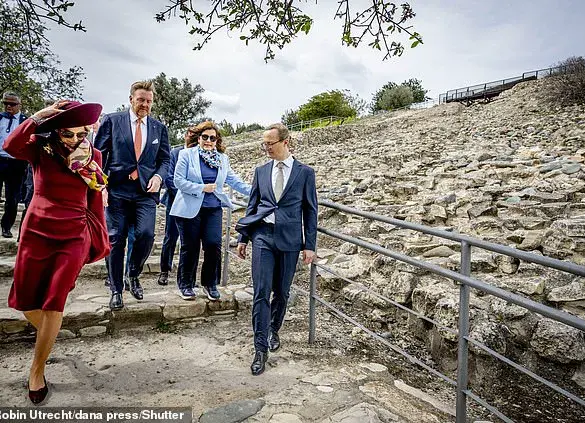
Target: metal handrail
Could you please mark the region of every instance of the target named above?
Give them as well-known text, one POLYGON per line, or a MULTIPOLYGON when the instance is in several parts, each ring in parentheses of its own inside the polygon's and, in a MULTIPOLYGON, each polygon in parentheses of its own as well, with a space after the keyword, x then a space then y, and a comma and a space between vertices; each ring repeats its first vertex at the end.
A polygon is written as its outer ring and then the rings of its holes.
POLYGON ((492 88, 500 87, 500 86, 515 82, 520 82, 527 80, 537 79, 542 77, 549 76, 555 72, 562 71, 566 72, 567 66, 557 66, 555 67, 545 68, 533 71, 525 72, 520 76, 513 77, 495 81, 449 90, 445 93, 439 95, 439 103, 443 103, 450 99, 464 99, 477 92, 479 93, 487 91, 492 88))
POLYGON ((299 127, 301 131, 304 129, 308 129, 318 122, 320 124, 328 120, 330 125, 334 121, 335 121, 347 118, 332 115, 328 116, 311 120, 297 122, 293 124, 287 125, 287 128, 292 131, 299 127))
MULTIPOLYGON (((453 280, 460 283, 459 314, 458 331, 447 327, 364 286, 365 290, 397 307, 433 324, 437 327, 458 335, 458 354, 457 381, 455 381, 383 338, 320 297, 317 293, 317 268, 323 269, 350 283, 354 282, 319 263, 311 263, 309 293, 295 285, 295 289, 309 297, 309 344, 314 343, 316 334, 316 305, 320 304, 328 308, 338 316, 352 324, 396 352, 452 385, 456 386, 457 397, 456 406, 456 423, 463 423, 467 422, 467 398, 471 399, 505 422, 515 423, 468 388, 468 365, 469 343, 473 344, 487 353, 577 403, 585 406, 585 400, 571 393, 500 354, 483 344, 469 337, 470 311, 470 288, 474 288, 585 332, 585 320, 560 310, 553 308, 471 277, 471 246, 585 277, 585 267, 572 263, 530 253, 457 233, 433 228, 360 210, 324 199, 318 201, 319 205, 354 215, 454 241, 459 242, 461 246, 461 267, 459 273, 428 262, 413 258, 361 239, 318 226, 319 233, 359 246, 453 280)), ((227 269, 227 262, 232 254, 229 250, 230 227, 228 225, 225 236, 228 240, 225 244, 224 259, 224 269, 227 269)), ((234 204, 245 207, 247 203, 237 200, 231 200, 234 204)), ((227 284, 227 270, 222 278, 222 284, 227 284)), ((231 220, 231 209, 227 217, 231 220)))

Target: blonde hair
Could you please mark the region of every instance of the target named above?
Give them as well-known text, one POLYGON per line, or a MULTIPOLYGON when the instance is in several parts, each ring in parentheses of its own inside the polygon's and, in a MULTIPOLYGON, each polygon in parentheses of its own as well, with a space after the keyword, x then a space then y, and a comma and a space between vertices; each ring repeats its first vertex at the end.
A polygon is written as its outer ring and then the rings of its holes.
POLYGON ((147 80, 149 81, 140 81, 134 82, 131 86, 130 91, 130 95, 134 95, 134 93, 138 90, 142 89, 148 91, 153 92, 153 94, 157 94, 156 93, 153 81, 147 80))

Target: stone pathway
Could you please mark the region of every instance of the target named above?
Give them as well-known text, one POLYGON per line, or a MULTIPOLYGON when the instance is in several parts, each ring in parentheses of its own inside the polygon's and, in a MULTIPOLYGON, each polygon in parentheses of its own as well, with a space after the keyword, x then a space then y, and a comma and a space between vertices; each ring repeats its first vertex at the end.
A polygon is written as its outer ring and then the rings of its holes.
MULTIPOLYGON (((249 367, 253 354, 249 311, 234 316, 218 318, 213 316, 157 331, 137 331, 133 329, 121 329, 113 335, 103 334, 99 337, 85 337, 58 340, 47 369, 47 380, 51 382, 52 394, 46 406, 135 406, 192 407, 195 422, 208 423, 254 422, 287 423, 388 423, 392 422, 433 423, 453 422, 452 417, 408 392, 389 373, 385 366, 359 358, 335 355, 331 349, 308 345, 304 317, 293 308, 281 334, 283 346, 278 352, 270 355, 266 372, 257 378, 250 374, 249 367)), ((32 342, 16 342, 4 345, 0 367, 0 406, 27 406, 25 382, 32 351, 32 342)))

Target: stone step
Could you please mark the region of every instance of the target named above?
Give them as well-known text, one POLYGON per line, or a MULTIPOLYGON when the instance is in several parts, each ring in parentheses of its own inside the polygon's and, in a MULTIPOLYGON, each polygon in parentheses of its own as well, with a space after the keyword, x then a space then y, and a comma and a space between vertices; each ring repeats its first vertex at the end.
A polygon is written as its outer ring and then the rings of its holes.
MULTIPOLYGON (((226 288, 220 287, 221 298, 217 301, 210 301, 200 289, 197 299, 187 301, 180 298, 174 288, 169 287, 146 291, 143 300, 138 301, 126 292, 124 298, 125 308, 119 311, 111 311, 108 305, 110 296, 106 289, 93 289, 91 293, 79 295, 69 300, 65 309, 61 335, 70 337, 83 336, 97 336, 129 327, 149 326, 155 327, 171 323, 187 322, 212 316, 233 315, 237 310, 248 308, 252 300, 251 289, 245 285, 233 285, 226 288)), ((21 312, 8 308, 0 308, 0 342, 9 342, 31 336, 34 330, 21 312)))
MULTIPOLYGON (((18 244, 15 237, 11 238, 4 238, 0 237, 0 257, 5 256, 16 256, 18 244)), ((152 250, 151 255, 159 255, 162 249, 163 241, 163 236, 157 236, 152 250)), ((176 253, 178 253, 179 243, 177 243, 176 253)))
MULTIPOLYGON (((105 260, 101 260, 84 266, 79 277, 104 278, 107 276, 107 271, 105 263, 105 260)), ((0 256, 0 276, 13 276, 15 261, 16 256, 0 256)), ((160 271, 160 254, 152 254, 147 260, 143 270, 143 274, 158 274, 160 271)), ((176 269, 176 262, 172 267, 176 269)))

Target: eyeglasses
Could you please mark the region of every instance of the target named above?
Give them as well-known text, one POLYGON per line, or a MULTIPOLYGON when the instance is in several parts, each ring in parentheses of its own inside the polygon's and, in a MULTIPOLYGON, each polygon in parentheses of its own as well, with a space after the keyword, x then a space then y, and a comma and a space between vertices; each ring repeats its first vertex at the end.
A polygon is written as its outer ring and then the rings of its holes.
POLYGON ((81 140, 85 139, 88 134, 89 133, 85 131, 76 133, 66 130, 59 132, 61 136, 62 137, 66 139, 71 139, 75 136, 77 140, 81 140))
POLYGON ((262 142, 261 145, 260 144, 262 150, 266 150, 269 147, 275 146, 273 145, 286 141, 284 140, 280 140, 278 141, 272 142, 270 143, 266 142, 262 142))
POLYGON ((200 136, 203 141, 207 141, 208 140, 212 142, 216 142, 217 141, 217 137, 212 135, 211 136, 206 134, 201 134, 200 136))
POLYGON ((7 106, 11 106, 13 107, 18 105, 21 103, 13 102, 3 101, 3 105, 7 106))

